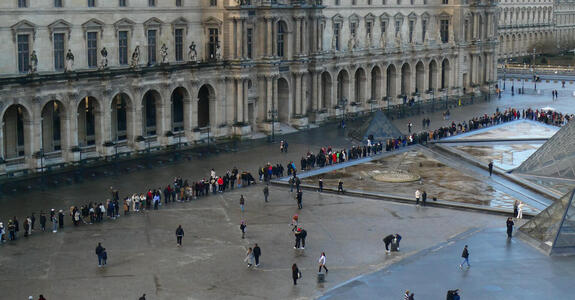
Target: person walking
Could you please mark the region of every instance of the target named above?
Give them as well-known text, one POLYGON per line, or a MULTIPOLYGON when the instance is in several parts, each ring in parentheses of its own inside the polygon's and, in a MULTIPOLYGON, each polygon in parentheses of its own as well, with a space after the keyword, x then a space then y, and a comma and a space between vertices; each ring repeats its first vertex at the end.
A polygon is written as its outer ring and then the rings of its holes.
POLYGON ((41 230, 44 232, 46 228, 46 222, 47 220, 45 215, 42 211, 40 214, 40 222, 41 230))
POLYGON ((514 212, 513 213, 513 217, 516 218, 518 214, 518 210, 519 200, 515 200, 514 203, 513 208, 514 212))
POLYGON ((245 206, 245 200, 243 194, 242 194, 240 198, 240 207, 242 214, 243 214, 245 206))
POLYGON ((319 178, 319 192, 323 192, 323 182, 322 178, 319 178))
POLYGON ((182 245, 182 240, 184 235, 184 231, 181 225, 180 224, 176 230, 177 244, 178 247, 181 247, 182 245))
POLYGON ((508 217, 506 224, 507 228, 507 234, 508 238, 512 238, 512 235, 514 223, 511 217, 508 217))
POLYGON ((523 211, 524 203, 521 201, 520 200, 518 207, 517 219, 522 219, 523 215, 523 211))
POLYGON ((467 268, 470 268, 469 260, 469 256, 468 245, 465 245, 461 256, 463 259, 462 263, 459 266, 459 268, 462 268, 463 266, 463 264, 467 264, 467 268))
POLYGON ((292 266, 292 277, 294 285, 297 285, 297 280, 301 278, 301 273, 298 268, 296 264, 294 263, 292 266))
MULTIPOLYGON (((51 220, 53 224, 53 233, 56 233, 58 228, 58 220, 55 214, 56 213, 52 214, 51 215, 51 220)), ((51 210, 54 211, 54 209, 51 210)))
POLYGON ((101 243, 98 243, 98 245, 95 250, 95 252, 98 258, 98 267, 102 267, 103 263, 105 266, 105 262, 104 257, 105 249, 106 248, 102 247, 101 243))
POLYGON ((253 253, 255 261, 255 266, 258 267, 259 267, 259 259, 261 255, 261 250, 257 243, 256 243, 253 249, 253 253))
POLYGON ((490 161, 488 165, 489 172, 489 176, 491 177, 493 172, 493 161, 490 161))
POLYGON ((298 206, 298 209, 302 209, 303 208, 302 203, 302 190, 300 189, 297 191, 296 198, 298 206))
POLYGON ((265 202, 268 202, 269 190, 268 184, 266 184, 266 185, 263 190, 263 191, 265 202))
POLYGON ((242 220, 240 225, 240 229, 242 233, 242 239, 246 238, 245 237, 245 232, 247 225, 245 221, 243 220, 242 220))
POLYGON ((295 184, 295 179, 292 175, 288 181, 290 189, 290 193, 293 192, 294 182, 295 184))
POLYGON ((410 293, 410 292, 411 291, 407 290, 404 295, 404 300, 414 300, 414 293, 410 293))
POLYGON ((326 266, 326 259, 325 252, 322 252, 322 253, 318 261, 319 265, 319 268, 318 273, 321 273, 322 267, 325 269, 327 275, 328 271, 328 270, 326 266))
POLYGON ((419 203, 421 196, 421 192, 418 188, 415 192, 416 204, 417 205, 419 205, 419 203))
POLYGON ((342 195, 344 193, 343 186, 343 181, 340 179, 339 178, 338 185, 338 195, 341 191, 342 195))
POLYGON ((250 247, 246 253, 246 258, 245 256, 244 262, 246 262, 248 266, 248 268, 253 266, 254 262, 254 254, 252 248, 250 247))

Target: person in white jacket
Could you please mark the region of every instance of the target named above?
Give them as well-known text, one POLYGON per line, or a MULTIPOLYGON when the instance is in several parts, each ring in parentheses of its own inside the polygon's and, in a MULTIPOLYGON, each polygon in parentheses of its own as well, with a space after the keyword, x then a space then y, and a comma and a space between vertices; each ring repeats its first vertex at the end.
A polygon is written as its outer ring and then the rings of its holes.
POLYGON ((415 193, 416 203, 416 205, 419 205, 419 203, 421 196, 421 192, 418 188, 415 193))
POLYGON ((325 252, 322 252, 321 256, 320 257, 318 262, 319 264, 319 271, 317 272, 321 273, 322 267, 325 269, 327 275, 328 271, 328 270, 326 266, 326 259, 325 252))
POLYGON ((522 218, 524 203, 520 201, 519 206, 518 204, 518 208, 517 219, 522 219, 522 218))

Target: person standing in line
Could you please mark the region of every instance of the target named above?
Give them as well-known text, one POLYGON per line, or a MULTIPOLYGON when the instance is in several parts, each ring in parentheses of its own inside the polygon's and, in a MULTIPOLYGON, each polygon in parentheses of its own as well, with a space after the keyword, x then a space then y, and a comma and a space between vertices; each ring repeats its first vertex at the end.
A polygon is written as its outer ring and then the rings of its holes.
POLYGON ((490 161, 488 165, 489 172, 489 176, 491 177, 493 172, 493 161, 490 161))
POLYGON ((421 195, 421 191, 418 189, 415 191, 416 205, 419 205, 419 203, 421 195))
POLYGON ((51 220, 53 224, 53 233, 56 233, 58 228, 58 220, 56 215, 54 214, 51 215, 51 220))
POLYGON ((298 268, 296 264, 294 263, 292 266, 292 277, 294 285, 297 285, 297 280, 301 278, 301 273, 298 268))
POLYGON ((289 181, 288 179, 290 189, 290 193, 293 192, 294 182, 295 184, 295 179, 292 175, 292 177, 290 177, 289 181))
POLYGON ((46 300, 46 299, 42 294, 40 295, 39 296, 38 300, 46 300))
POLYGON ((34 231, 35 227, 36 219, 35 214, 33 211, 30 218, 31 222, 31 231, 34 231))
POLYGON ((512 238, 512 235, 514 223, 511 217, 510 216, 507 220, 506 224, 507 228, 507 234, 508 238, 512 238))
POLYGON ((181 247, 182 245, 182 240, 184 235, 184 231, 181 225, 180 224, 176 230, 177 244, 178 247, 181 247))
POLYGON ((98 245, 95 250, 95 252, 98 258, 98 267, 102 267, 103 263, 102 265, 104 259, 103 258, 105 250, 104 246, 103 248, 101 244, 102 243, 98 243, 98 245))
POLYGON ((515 200, 514 203, 513 208, 514 210, 513 217, 516 218, 518 214, 518 210, 519 200, 515 200))
POLYGON ((243 193, 240 198, 240 208, 243 215, 245 203, 245 198, 244 200, 243 193))
POLYGON ((413 125, 411 121, 408 121, 408 132, 411 133, 411 130, 413 125))
POLYGON ((343 186, 343 181, 340 179, 339 178, 338 185, 338 195, 341 191, 342 195, 344 193, 343 186))
POLYGON ((263 191, 265 202, 268 202, 269 190, 268 184, 266 184, 266 185, 263 190, 263 191))
POLYGON ((297 192, 296 196, 298 207, 298 209, 302 209, 303 208, 302 203, 302 192, 300 188, 297 192))
POLYGON ((252 248, 250 247, 247 252, 245 257, 244 262, 246 262, 248 266, 248 268, 253 266, 254 260, 254 254, 252 248))
POLYGON ((46 228, 46 217, 44 213, 42 212, 40 212, 40 222, 41 230, 44 232, 46 228))
POLYGON ((58 218, 59 228, 62 229, 64 228, 64 215, 63 210, 59 210, 58 214, 58 218))
POLYGON ((407 290, 404 295, 404 300, 414 300, 414 293, 410 293, 410 292, 411 291, 407 290))
POLYGON ((319 268, 318 273, 321 273, 322 267, 325 269, 327 275, 328 271, 328 270, 326 266, 326 259, 325 252, 322 252, 321 256, 320 257, 318 262, 319 264, 319 268))
POLYGON ((141 300, 146 300, 146 294, 144 294, 138 299, 141 300))
POLYGON ((246 238, 245 237, 245 232, 247 225, 245 221, 243 220, 242 220, 240 225, 240 229, 242 233, 242 239, 246 238))
POLYGON ((521 201, 520 200, 518 207, 517 219, 522 219, 523 215, 523 211, 524 203, 521 201))
POLYGON ((319 179, 319 192, 323 192, 323 181, 321 177, 319 179))
POLYGON ((459 266, 459 268, 462 268, 463 266, 463 264, 467 264, 467 268, 470 268, 469 260, 469 256, 468 245, 465 245, 461 256, 463 259, 462 263, 459 266))
POLYGON ((259 267, 259 258, 261 255, 261 250, 257 243, 256 243, 253 249, 253 253, 255 261, 255 266, 258 267, 259 267))

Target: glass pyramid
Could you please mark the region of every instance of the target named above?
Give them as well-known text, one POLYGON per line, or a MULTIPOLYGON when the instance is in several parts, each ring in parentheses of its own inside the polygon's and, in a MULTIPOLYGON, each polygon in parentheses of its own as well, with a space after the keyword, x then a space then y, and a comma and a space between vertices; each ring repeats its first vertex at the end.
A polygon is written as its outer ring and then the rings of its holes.
POLYGON ((370 136, 373 136, 375 142, 381 141, 385 143, 388 138, 397 138, 403 135, 401 132, 385 115, 381 110, 377 110, 358 128, 355 130, 349 130, 348 136, 357 140, 360 141, 366 142, 370 136))
POLYGON ((519 232, 526 235, 529 241, 534 243, 538 247, 549 255, 560 254, 575 254, 575 203, 573 200, 575 193, 575 189, 565 195, 525 224, 519 228, 519 232))
POLYGON ((513 172, 516 172, 539 176, 571 179, 575 179, 575 122, 570 122, 564 126, 513 172))

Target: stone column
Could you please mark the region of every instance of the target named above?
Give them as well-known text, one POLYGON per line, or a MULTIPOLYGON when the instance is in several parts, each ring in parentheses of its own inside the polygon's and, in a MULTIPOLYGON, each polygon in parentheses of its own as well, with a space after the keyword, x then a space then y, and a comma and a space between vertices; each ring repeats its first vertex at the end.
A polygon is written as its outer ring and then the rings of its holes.
MULTIPOLYGON (((274 19, 272 19, 271 24, 271 33, 272 31, 271 38, 271 51, 272 49, 271 56, 273 57, 277 55, 277 51, 276 46, 277 48, 277 44, 274 40, 276 37, 276 20, 274 19)), ((287 44, 283 47, 289 47, 287 44)))
POLYGON ((296 56, 300 55, 301 51, 300 44, 300 32, 301 26, 300 28, 301 20, 299 17, 296 17, 295 20, 294 40, 295 48, 295 56, 296 56))
POLYGON ((273 23, 272 25, 273 19, 269 18, 266 18, 267 31, 266 40, 266 44, 267 44, 265 52, 267 57, 271 57, 273 56, 272 45, 272 37, 273 23))
POLYGON ((300 114, 304 116, 307 116, 308 102, 309 101, 308 96, 308 79, 306 75, 306 73, 305 73, 300 76, 301 83, 301 95, 302 99, 301 103, 300 114))
POLYGON ((266 86, 266 101, 265 112, 266 120, 269 116, 267 112, 272 110, 273 109, 277 109, 277 107, 274 107, 273 102, 274 101, 273 96, 273 85, 274 85, 273 81, 274 81, 273 77, 267 77, 265 78, 266 86))
POLYGON ((300 54, 307 55, 308 51, 307 42, 308 35, 307 34, 307 22, 306 18, 302 18, 301 20, 300 18, 300 26, 301 38, 300 36, 301 43, 300 54))
POLYGON ((301 115, 301 98, 302 94, 301 89, 302 88, 301 81, 302 74, 298 73, 294 73, 295 85, 295 114, 297 115, 301 115))
POLYGON ((242 38, 241 40, 242 32, 242 20, 238 18, 234 20, 235 24, 235 35, 234 39, 236 48, 235 51, 235 57, 236 59, 240 59, 242 55, 242 38))
POLYGON ((248 112, 249 114, 248 103, 248 85, 247 80, 243 80, 242 78, 242 82, 243 90, 242 88, 243 93, 242 96, 243 110, 243 122, 244 122, 248 123, 249 121, 248 112))
POLYGON ((243 122, 243 107, 244 109, 243 102, 243 94, 244 96, 243 89, 243 79, 236 79, 236 122, 243 122))
POLYGON ((278 96, 278 76, 274 76, 272 80, 273 86, 273 105, 276 110, 278 110, 278 118, 279 116, 278 96))
POLYGON ((311 93, 312 97, 311 102, 312 100, 312 111, 317 112, 321 106, 320 100, 321 98, 321 90, 319 87, 319 81, 321 80, 320 76, 321 76, 319 72, 313 72, 311 76, 312 82, 312 89, 311 93))

